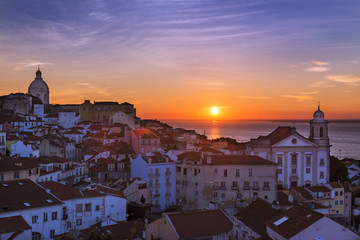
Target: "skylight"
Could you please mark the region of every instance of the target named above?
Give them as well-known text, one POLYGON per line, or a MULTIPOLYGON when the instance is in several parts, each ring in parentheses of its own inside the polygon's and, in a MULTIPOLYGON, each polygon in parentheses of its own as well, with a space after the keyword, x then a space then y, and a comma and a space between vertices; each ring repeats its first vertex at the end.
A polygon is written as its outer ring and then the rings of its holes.
POLYGON ((32 206, 27 202, 22 203, 27 207, 28 207, 32 206))
POLYGON ((49 203, 50 203, 54 202, 50 199, 47 199, 45 200, 49 203))
POLYGON ((278 226, 283 223, 289 219, 289 218, 285 216, 281 218, 275 222, 274 223, 275 226, 278 226))
POLYGON ((1 184, 5 187, 8 187, 8 185, 6 184, 1 184))

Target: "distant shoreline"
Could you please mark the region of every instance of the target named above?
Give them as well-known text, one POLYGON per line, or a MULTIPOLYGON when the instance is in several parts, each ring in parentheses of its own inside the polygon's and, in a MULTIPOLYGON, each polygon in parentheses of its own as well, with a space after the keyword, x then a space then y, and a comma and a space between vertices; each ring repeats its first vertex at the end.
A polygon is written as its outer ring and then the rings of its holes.
MULTIPOLYGON (((238 120, 215 120, 218 122, 308 122, 312 119, 240 119, 238 120)), ((156 119, 162 122, 171 121, 177 121, 196 122, 210 122, 214 120, 209 119, 160 119, 162 120, 156 119)), ((360 123, 360 119, 327 119, 329 123, 360 123)))

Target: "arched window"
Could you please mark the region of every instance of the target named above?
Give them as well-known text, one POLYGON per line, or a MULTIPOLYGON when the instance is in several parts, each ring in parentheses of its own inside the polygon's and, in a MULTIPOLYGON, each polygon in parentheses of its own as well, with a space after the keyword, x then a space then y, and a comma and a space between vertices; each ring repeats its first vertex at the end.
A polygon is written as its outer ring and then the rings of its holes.
POLYGON ((324 128, 320 127, 320 137, 323 137, 324 133, 323 135, 323 129, 324 128))
POLYGON ((292 165, 296 166, 297 164, 297 156, 294 152, 294 154, 292 154, 291 163, 292 165))

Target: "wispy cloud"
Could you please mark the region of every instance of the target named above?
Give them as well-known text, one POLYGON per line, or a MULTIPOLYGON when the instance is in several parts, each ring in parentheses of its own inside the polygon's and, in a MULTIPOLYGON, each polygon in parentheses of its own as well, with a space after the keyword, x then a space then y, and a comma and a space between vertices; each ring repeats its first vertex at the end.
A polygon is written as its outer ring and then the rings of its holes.
POLYGON ((319 61, 313 61, 312 63, 319 66, 326 66, 331 65, 327 62, 319 61))
POLYGON ((13 68, 15 72, 16 71, 20 71, 30 67, 38 66, 49 65, 54 64, 50 62, 44 62, 33 60, 28 60, 30 61, 19 62, 21 63, 16 63, 13 68))
POLYGON ((353 86, 359 86, 360 84, 360 76, 348 75, 336 75, 332 76, 328 76, 327 78, 332 81, 342 83, 353 86))
POLYGON ((316 91, 312 91, 310 92, 300 92, 300 94, 309 95, 318 94, 318 92, 316 91))
POLYGON ((311 96, 307 95, 281 95, 281 97, 290 98, 294 99, 298 101, 310 100, 315 99, 311 96))
POLYGON ((311 72, 325 72, 330 70, 330 69, 329 67, 319 66, 312 66, 314 67, 310 67, 306 68, 306 71, 311 72))
POLYGON ((312 60, 311 65, 316 65, 314 66, 310 66, 305 69, 306 71, 311 72, 325 72, 330 70, 329 64, 330 65, 328 62, 320 61, 313 61, 312 60))
POLYGON ((331 87, 335 87, 335 85, 333 84, 329 84, 329 82, 327 81, 319 81, 312 83, 310 86, 310 87, 315 88, 331 87))
POLYGON ((247 99, 271 99, 269 97, 265 96, 238 96, 238 98, 247 99))

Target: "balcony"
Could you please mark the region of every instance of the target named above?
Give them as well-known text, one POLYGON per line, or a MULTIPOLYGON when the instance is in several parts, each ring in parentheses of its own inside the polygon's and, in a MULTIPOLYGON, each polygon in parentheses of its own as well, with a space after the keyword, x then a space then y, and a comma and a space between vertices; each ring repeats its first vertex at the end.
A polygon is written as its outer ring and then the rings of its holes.
POLYGON ((269 186, 265 186, 264 185, 263 190, 270 190, 270 187, 269 186))
POLYGON ((220 186, 219 189, 222 190, 226 190, 226 187, 224 186, 220 186))
POLYGON ((260 189, 259 186, 254 186, 253 185, 252 190, 259 190, 260 189))
POLYGON ((243 190, 250 190, 250 186, 243 186, 243 190))
POLYGON ((153 178, 160 177, 160 173, 149 173, 148 177, 151 178, 153 178))
POLYGON ((230 189, 234 190, 238 190, 239 189, 238 186, 234 186, 230 189))
POLYGON ((218 186, 213 186, 212 189, 215 190, 219 190, 221 188, 218 186))

